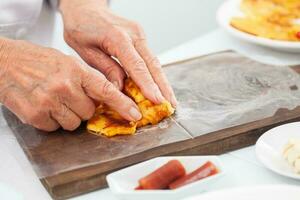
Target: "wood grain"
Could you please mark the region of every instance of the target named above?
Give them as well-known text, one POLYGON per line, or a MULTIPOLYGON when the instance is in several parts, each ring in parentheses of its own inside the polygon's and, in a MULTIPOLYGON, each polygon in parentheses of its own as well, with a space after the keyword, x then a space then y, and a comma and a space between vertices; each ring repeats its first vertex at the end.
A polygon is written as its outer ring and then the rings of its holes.
MULTIPOLYGON (((201 129, 201 125, 196 119, 182 120, 176 116, 163 122, 163 126, 154 128, 149 127, 132 136, 120 136, 112 138, 99 137, 86 132, 84 124, 74 132, 70 132, 59 130, 53 133, 47 133, 37 130, 32 127, 24 125, 9 111, 2 106, 3 121, 0 121, 1 125, 8 125, 16 136, 19 142, 44 186, 54 199, 64 199, 101 188, 106 187, 105 175, 107 174, 130 165, 155 157, 163 155, 192 155, 219 154, 254 144, 259 136, 267 130, 278 125, 286 123, 300 120, 300 106, 292 110, 280 109, 272 116, 230 127, 215 130, 208 133, 196 131, 201 129)), ((164 68, 170 77, 172 74, 172 70, 177 70, 178 67, 183 66, 187 67, 191 62, 194 65, 200 65, 203 59, 208 56, 203 56, 180 62, 169 65, 164 68)), ((207 55, 213 58, 216 55, 223 55, 222 60, 218 59, 210 62, 222 62, 226 64, 233 62, 230 56, 234 55, 239 59, 245 60, 249 61, 249 65, 255 62, 231 52, 222 52, 214 55, 207 55)), ((176 86, 176 82, 181 81, 180 77, 175 80, 171 78, 171 83, 176 86)), ((300 73, 300 67, 296 66, 292 68, 300 73)))

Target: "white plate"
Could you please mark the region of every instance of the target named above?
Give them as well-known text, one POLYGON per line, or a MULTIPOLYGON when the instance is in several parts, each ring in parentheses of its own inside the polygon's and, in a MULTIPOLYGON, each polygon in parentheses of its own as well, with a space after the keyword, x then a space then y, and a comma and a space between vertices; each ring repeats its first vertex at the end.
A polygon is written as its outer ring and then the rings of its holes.
POLYGON ((261 136, 258 140, 256 144, 256 154, 259 160, 268 168, 274 172, 284 176, 300 180, 300 175, 295 173, 292 168, 288 163, 283 157, 282 153, 284 145, 287 143, 290 138, 300 138, 300 122, 294 122, 296 123, 291 123, 279 126, 269 130, 261 136))
POLYGON ((299 200, 300 198, 300 187, 298 186, 284 185, 267 185, 265 186, 245 187, 241 187, 230 189, 222 190, 214 192, 211 192, 185 199, 186 200, 270 200, 268 199, 277 200, 299 200))
POLYGON ((170 157, 159 157, 140 163, 124 169, 118 171, 108 175, 107 180, 109 187, 114 194, 119 197, 123 199, 138 200, 160 200, 158 199, 166 200, 170 199, 174 200, 179 199, 192 195, 198 194, 202 191, 206 190, 210 186, 220 177, 222 176, 224 172, 220 159, 216 156, 174 156, 170 157), (185 167, 187 173, 191 172, 205 163, 205 162, 210 161, 216 165, 220 171, 219 173, 206 178, 195 182, 174 190, 133 190, 138 184, 138 180, 143 177, 150 173, 170 160, 174 159, 178 159, 185 167))
POLYGON ((0 181, 0 195, 1 199, 19 200, 24 200, 24 196, 21 192, 17 190, 13 187, 10 185, 0 181))
POLYGON ((256 44, 283 51, 292 52, 300 52, 300 42, 296 42, 282 41, 269 39, 255 36, 241 31, 231 26, 230 23, 231 18, 235 16, 242 16, 243 14, 240 10, 240 4, 241 0, 226 0, 220 7, 217 12, 217 20, 221 27, 223 28, 229 33, 233 36, 245 41, 256 44))

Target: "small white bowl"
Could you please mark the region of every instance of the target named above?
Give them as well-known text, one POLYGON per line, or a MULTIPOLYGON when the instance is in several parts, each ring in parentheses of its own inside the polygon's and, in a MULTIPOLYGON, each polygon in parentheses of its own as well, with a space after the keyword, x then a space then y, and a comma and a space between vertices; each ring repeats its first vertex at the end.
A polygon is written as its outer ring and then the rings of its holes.
POLYGON ((224 170, 221 163, 220 159, 216 156, 173 156, 169 157, 159 157, 134 165, 110 174, 106 177, 109 187, 114 194, 118 197, 122 199, 139 200, 166 200, 170 199, 174 200, 193 195, 198 194, 209 188, 212 184, 224 174, 224 170), (134 190, 138 185, 138 180, 152 172, 166 163, 170 160, 174 159, 179 160, 183 165, 188 173, 198 168, 206 162, 210 161, 216 165, 219 170, 219 173, 187 185, 177 189, 171 190, 134 190))
POLYGON ((283 156, 283 150, 284 146, 290 138, 300 138, 300 122, 293 122, 295 123, 290 123, 279 126, 269 130, 262 135, 258 140, 255 147, 256 153, 257 158, 269 169, 274 172, 283 176, 289 177, 291 178, 300 180, 300 174, 296 174, 288 163, 283 156))
POLYGON ((292 200, 299 200, 300 198, 300 188, 299 186, 287 185, 264 185, 260 186, 255 186, 239 187, 209 192, 202 195, 199 195, 185 199, 183 200, 259 200, 264 199, 281 200, 285 199, 292 200))
POLYGON ((220 7, 217 12, 217 20, 220 26, 226 31, 233 36, 242 40, 255 44, 267 47, 274 49, 288 52, 292 52, 296 53, 300 52, 300 42, 283 41, 277 40, 267 39, 269 38, 258 37, 241 31, 231 26, 230 23, 232 17, 239 16, 243 15, 243 14, 240 9, 240 6, 241 0, 226 0, 220 7))

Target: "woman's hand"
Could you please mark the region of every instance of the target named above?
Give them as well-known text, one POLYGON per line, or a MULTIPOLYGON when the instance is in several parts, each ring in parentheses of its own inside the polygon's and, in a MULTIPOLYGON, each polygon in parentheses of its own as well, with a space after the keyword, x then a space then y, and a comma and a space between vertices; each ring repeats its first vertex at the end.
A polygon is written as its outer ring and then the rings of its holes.
POLYGON ((95 108, 94 101, 104 102, 119 112, 125 118, 132 121, 140 119, 141 116, 135 103, 129 98, 122 93, 98 71, 80 62, 75 58, 67 56, 56 50, 42 47, 23 41, 16 41, 0 38, 0 102, 10 109, 13 112, 25 123, 35 126, 37 128, 48 131, 52 131, 61 126, 67 130, 73 130, 79 126, 82 120, 87 120, 94 114, 95 108))
POLYGON ((63 16, 64 26, 64 36, 67 43, 90 65, 102 72, 107 78, 110 81, 116 85, 121 89, 123 86, 123 80, 127 72, 140 88, 143 94, 154 103, 160 103, 165 99, 171 102, 173 106, 176 106, 176 99, 158 60, 151 52, 148 48, 143 30, 138 24, 115 15, 107 8, 105 0, 74 0, 70 1, 64 0, 60 0, 60 9, 63 16), (120 63, 117 62, 113 57, 117 59, 120 63))

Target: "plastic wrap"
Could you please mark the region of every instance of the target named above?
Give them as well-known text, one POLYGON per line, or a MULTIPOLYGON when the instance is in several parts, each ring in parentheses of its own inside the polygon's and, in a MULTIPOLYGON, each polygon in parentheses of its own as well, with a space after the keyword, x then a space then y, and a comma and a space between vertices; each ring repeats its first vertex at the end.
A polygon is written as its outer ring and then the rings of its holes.
POLYGON ((262 64, 243 57, 231 52, 203 57, 199 63, 199 60, 194 60, 174 66, 172 65, 165 69, 173 86, 177 97, 179 101, 179 106, 177 110, 175 119, 194 135, 197 135, 218 130, 229 127, 254 121, 273 116, 279 108, 293 109, 300 104, 300 81, 298 73, 288 67, 274 66, 262 64))
POLYGON ((139 154, 139 159, 144 158, 142 153, 160 148, 160 155, 165 153, 165 145, 191 139, 200 135, 214 131, 272 116, 280 108, 294 109, 300 102, 300 85, 299 74, 287 67, 271 66, 258 63, 232 52, 227 52, 207 56, 166 66, 164 69, 174 89, 179 101, 179 105, 175 114, 172 119, 168 119, 155 126, 148 126, 141 129, 133 136, 121 136, 110 138, 100 137, 87 133, 84 125, 73 133, 60 130, 54 133, 46 133, 37 130, 32 127, 24 125, 11 113, 5 109, 2 109, 5 120, 3 123, 8 125, 13 131, 37 174, 41 178, 57 175, 74 170, 94 166, 101 166, 101 170, 109 170, 120 167, 118 162, 126 162, 130 156, 139 154))

